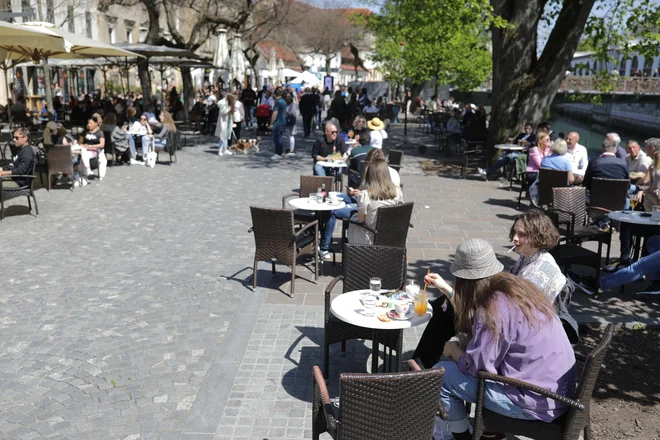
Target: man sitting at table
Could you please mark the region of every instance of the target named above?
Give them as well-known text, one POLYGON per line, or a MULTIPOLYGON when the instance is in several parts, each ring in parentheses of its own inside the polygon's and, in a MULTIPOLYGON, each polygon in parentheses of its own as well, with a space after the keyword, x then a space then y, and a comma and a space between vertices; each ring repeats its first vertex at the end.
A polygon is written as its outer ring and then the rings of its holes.
MULTIPOLYGON (((512 163, 514 159, 523 153, 520 151, 513 151, 502 155, 495 163, 495 164, 487 169, 477 168, 480 174, 492 177, 502 169, 512 163)), ((533 145, 536 141, 536 135, 533 131, 533 124, 529 122, 524 125, 524 131, 515 137, 512 142, 515 145, 519 145, 522 143, 526 146, 533 145)))
MULTIPOLYGON (((641 148, 638 142, 634 140, 630 140, 627 144, 626 148, 628 155, 625 159, 628 165, 630 172, 630 179, 636 183, 638 180, 644 178, 652 163, 652 158, 646 155, 646 154, 641 148)), ((632 184, 631 187, 631 194, 636 193, 636 185, 632 184)))
MULTIPOLYGON (((13 141, 18 151, 17 155, 11 163, 5 166, 0 171, 0 176, 23 175, 31 175, 35 156, 34 151, 30 145, 29 140, 29 130, 25 128, 19 128, 14 131, 13 141)), ((12 181, 3 181, 3 187, 10 188, 18 188, 29 185, 29 179, 21 178, 13 178, 12 181)))
POLYGON ((367 132, 361 135, 359 139, 360 146, 352 149, 350 154, 350 158, 348 174, 348 186, 354 188, 359 188, 361 181, 361 165, 365 160, 369 151, 374 148, 371 145, 371 135, 367 132))
POLYGON ((580 135, 576 132, 569 132, 566 138, 567 150, 565 157, 572 163, 572 171, 574 178, 574 184, 579 184, 583 182, 584 176, 589 163, 587 150, 583 145, 579 144, 580 135))
POLYGON ((312 148, 312 156, 314 163, 314 175, 323 176, 332 175, 332 168, 323 166, 317 163, 321 161, 332 161, 331 157, 333 150, 344 155, 348 149, 342 137, 338 136, 338 127, 329 121, 324 125, 324 136, 315 141, 312 148))
POLYGON ((607 138, 602 142, 602 154, 588 163, 583 182, 583 186, 590 190, 593 178, 624 179, 629 179, 629 171, 628 166, 625 160, 616 157, 617 144, 614 140, 607 138))

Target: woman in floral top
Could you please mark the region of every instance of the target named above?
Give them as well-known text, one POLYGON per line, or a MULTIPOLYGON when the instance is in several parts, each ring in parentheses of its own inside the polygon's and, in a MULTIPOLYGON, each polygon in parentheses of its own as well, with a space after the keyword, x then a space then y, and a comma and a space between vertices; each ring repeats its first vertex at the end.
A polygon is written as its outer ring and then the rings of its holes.
POLYGON ((559 233, 548 217, 542 211, 532 210, 517 217, 510 231, 509 237, 515 246, 513 250, 521 256, 511 269, 511 273, 532 282, 552 303, 566 283, 566 279, 553 257, 548 251, 557 245, 559 238, 559 233))

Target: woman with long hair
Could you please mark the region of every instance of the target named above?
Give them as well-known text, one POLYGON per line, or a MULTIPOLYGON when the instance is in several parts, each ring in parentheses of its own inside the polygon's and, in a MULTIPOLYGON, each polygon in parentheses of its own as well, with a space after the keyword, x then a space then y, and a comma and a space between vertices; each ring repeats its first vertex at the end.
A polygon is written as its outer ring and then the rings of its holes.
MULTIPOLYGON (((403 196, 400 188, 394 185, 390 176, 387 162, 382 159, 376 159, 367 167, 363 183, 358 198, 358 204, 357 221, 371 228, 375 227, 377 219, 377 211, 379 207, 396 205, 403 203, 403 196)), ((348 239, 350 243, 365 244, 372 244, 373 240, 373 234, 366 229, 350 223, 348 231, 348 239)))
MULTIPOLYGON (((468 239, 457 247, 455 259, 450 268, 455 284, 447 296, 455 311, 455 325, 457 332, 465 334, 466 346, 451 340, 445 343, 443 353, 445 358, 435 365, 445 369, 441 393, 441 399, 447 413, 447 420, 437 420, 434 438, 443 438, 451 432, 455 440, 471 440, 465 401, 476 402, 478 387, 478 371, 484 371, 520 380, 568 397, 573 397, 575 382, 575 357, 569 341, 550 301, 529 281, 502 271, 503 265, 497 260, 491 245, 483 239, 468 239)), ((492 382, 486 382, 484 407, 494 412, 518 419, 551 422, 566 412, 568 408, 559 402, 514 386, 492 382)), ((442 279, 438 274, 430 274, 425 277, 426 284, 435 285, 442 279)))
POLYGON ((646 174, 642 179, 638 185, 638 191, 635 198, 640 202, 643 200, 645 211, 650 212, 652 211, 654 205, 660 205, 660 151, 656 151, 653 155, 653 161, 651 166, 646 174))
POLYGON ((232 154, 228 149, 228 144, 231 140, 231 136, 233 123, 233 117, 235 110, 235 102, 236 98, 231 94, 226 94, 218 103, 218 116, 215 136, 219 138, 219 155, 232 154))
POLYGON ((544 132, 539 132, 536 145, 531 148, 528 155, 527 176, 527 180, 532 183, 536 178, 543 158, 550 155, 552 142, 550 138, 550 135, 544 132))
POLYGON ((152 133, 144 136, 142 138, 143 151, 148 151, 148 159, 145 157, 145 165, 150 166, 152 169, 155 165, 156 157, 155 147, 159 147, 161 148, 166 147, 168 138, 169 132, 176 132, 177 130, 173 119, 170 113, 166 111, 162 111, 160 115, 160 131, 156 134, 152 133))

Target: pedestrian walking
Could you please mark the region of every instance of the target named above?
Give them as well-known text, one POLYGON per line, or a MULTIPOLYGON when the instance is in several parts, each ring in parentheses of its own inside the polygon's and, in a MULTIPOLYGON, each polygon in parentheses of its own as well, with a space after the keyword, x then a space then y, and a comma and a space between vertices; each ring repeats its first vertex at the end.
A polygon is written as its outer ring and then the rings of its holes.
POLYGON ((309 137, 311 132, 311 126, 313 121, 314 115, 316 108, 316 104, 314 96, 311 92, 309 88, 307 88, 304 95, 300 98, 300 113, 302 117, 303 121, 304 135, 305 138, 309 137))
POLYGON ((242 102, 244 109, 245 123, 247 128, 252 128, 253 122, 253 113, 254 107, 257 99, 257 95, 252 87, 247 87, 242 92, 240 101, 242 102))
POLYGON ((282 96, 283 92, 281 88, 275 88, 274 95, 277 99, 274 104, 274 108, 272 114, 271 119, 273 142, 275 150, 275 154, 270 158, 273 160, 278 160, 282 158, 283 148, 282 138, 286 127, 286 119, 287 105, 282 96))
POLYGON ((297 133, 296 121, 296 117, 298 113, 298 105, 293 97, 290 93, 286 92, 285 91, 284 98, 287 103, 286 126, 285 130, 284 137, 287 141, 288 147, 285 153, 288 155, 294 154, 295 144, 295 136, 297 133))
POLYGON ((231 155, 232 153, 228 149, 228 143, 231 139, 231 135, 233 122, 233 117, 235 110, 235 96, 228 94, 218 102, 218 118, 215 132, 215 136, 219 138, 219 150, 218 154, 221 156, 225 154, 231 155))

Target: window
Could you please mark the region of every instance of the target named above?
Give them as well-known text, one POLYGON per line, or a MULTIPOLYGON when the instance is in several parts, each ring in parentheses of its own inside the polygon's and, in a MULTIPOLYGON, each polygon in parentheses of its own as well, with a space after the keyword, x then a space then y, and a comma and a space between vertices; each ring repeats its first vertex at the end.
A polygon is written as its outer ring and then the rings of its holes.
POLYGON ((133 29, 129 28, 126 32, 127 33, 126 38, 127 43, 133 43, 133 29))
POLYGON ((52 0, 47 0, 46 3, 46 8, 47 12, 46 17, 46 21, 54 24, 55 20, 54 14, 55 16, 54 7, 54 1, 52 0))
POLYGON ((75 33, 75 26, 74 9, 72 5, 69 5, 67 8, 68 31, 72 33, 75 33))
POLYGON ((92 31, 92 19, 91 12, 87 11, 86 13, 85 11, 85 27, 86 37, 89 38, 93 38, 92 31))
POLYGON ((148 31, 147 28, 145 28, 141 27, 139 33, 139 40, 140 42, 144 42, 146 40, 148 31))
POLYGON ((108 25, 108 31, 109 43, 114 44, 116 41, 116 36, 115 27, 112 25, 108 25))

